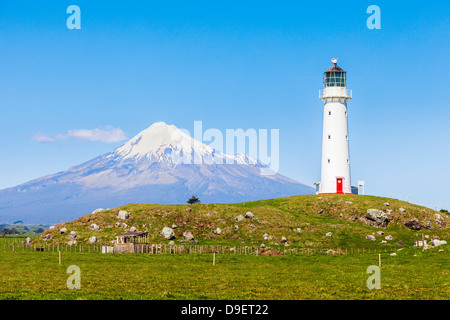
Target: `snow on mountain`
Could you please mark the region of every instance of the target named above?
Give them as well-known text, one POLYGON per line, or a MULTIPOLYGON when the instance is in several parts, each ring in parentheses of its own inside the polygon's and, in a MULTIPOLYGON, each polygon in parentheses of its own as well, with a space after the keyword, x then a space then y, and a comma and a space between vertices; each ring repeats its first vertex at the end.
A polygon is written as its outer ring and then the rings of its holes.
POLYGON ((314 194, 313 188, 278 174, 263 176, 260 170, 268 167, 246 155, 228 155, 215 151, 210 147, 194 139, 184 132, 172 125, 159 122, 154 124, 112 152, 100 156, 80 165, 59 173, 39 178, 13 188, 0 190, 0 221, 25 220, 29 223, 53 223, 75 219, 99 207, 114 207, 130 203, 149 203, 184 204, 193 193, 205 202, 230 203, 288 196, 299 194, 314 194))

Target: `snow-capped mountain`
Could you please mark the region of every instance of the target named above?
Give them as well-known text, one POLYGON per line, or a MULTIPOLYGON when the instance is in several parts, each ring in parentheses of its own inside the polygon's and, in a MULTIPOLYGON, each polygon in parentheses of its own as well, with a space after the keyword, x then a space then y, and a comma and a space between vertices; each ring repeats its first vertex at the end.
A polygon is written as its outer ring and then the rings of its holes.
POLYGON ((314 194, 313 188, 278 174, 262 175, 262 169, 268 169, 264 165, 246 155, 225 155, 194 139, 184 132, 172 125, 158 122, 113 151, 59 173, 39 178, 13 188, 0 190, 0 221, 8 222, 19 219, 31 223, 53 223, 72 220, 99 207, 108 208, 133 203, 185 204, 188 198, 194 194, 204 202, 229 203, 273 198, 301 194, 314 194))

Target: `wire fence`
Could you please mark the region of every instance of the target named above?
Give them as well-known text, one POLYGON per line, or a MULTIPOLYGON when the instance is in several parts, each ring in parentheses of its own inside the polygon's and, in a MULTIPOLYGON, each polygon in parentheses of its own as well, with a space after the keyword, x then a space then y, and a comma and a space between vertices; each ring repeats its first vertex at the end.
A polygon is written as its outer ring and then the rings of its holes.
POLYGON ((405 195, 401 195, 392 193, 390 193, 389 198, 396 199, 408 202, 409 203, 420 205, 433 209, 436 211, 443 210, 441 209, 449 211, 449 209, 445 207, 440 206, 434 203, 429 202, 409 196, 405 195))
MULTIPOLYGON (((280 245, 268 246, 268 248, 261 248, 257 246, 217 245, 178 245, 156 244, 148 244, 148 249, 144 254, 209 254, 240 255, 296 255, 307 254, 311 255, 322 254, 332 254, 341 255, 392 252, 397 251, 398 247, 391 246, 383 248, 356 248, 352 247, 344 248, 324 248, 296 247, 280 245)), ((37 243, 26 244, 22 238, 6 238, 0 240, 0 247, 3 251, 18 252, 52 252, 56 253, 60 252, 65 253, 114 253, 114 250, 105 250, 105 248, 115 248, 110 246, 105 246, 93 244, 79 245, 69 245, 35 244, 37 243)))

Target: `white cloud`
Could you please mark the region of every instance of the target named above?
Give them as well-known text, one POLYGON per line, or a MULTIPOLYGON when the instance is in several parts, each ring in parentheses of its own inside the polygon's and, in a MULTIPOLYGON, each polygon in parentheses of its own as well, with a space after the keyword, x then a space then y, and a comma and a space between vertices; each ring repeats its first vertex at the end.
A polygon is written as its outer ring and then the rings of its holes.
POLYGON ((41 133, 37 133, 32 136, 33 140, 34 140, 41 143, 52 143, 56 140, 54 138, 47 134, 41 133))
POLYGON ((102 129, 98 128, 92 129, 78 129, 70 130, 65 134, 52 135, 50 134, 38 133, 32 136, 35 141, 43 143, 52 143, 58 140, 70 138, 75 138, 79 140, 97 141, 102 142, 108 143, 119 142, 125 140, 126 136, 124 132, 119 128, 114 128, 110 126, 102 129))
POLYGON ((83 140, 98 141, 105 142, 109 143, 122 141, 126 139, 124 132, 120 128, 107 127, 109 128, 101 129, 97 128, 92 130, 85 129, 69 130, 65 137, 71 137, 83 140))

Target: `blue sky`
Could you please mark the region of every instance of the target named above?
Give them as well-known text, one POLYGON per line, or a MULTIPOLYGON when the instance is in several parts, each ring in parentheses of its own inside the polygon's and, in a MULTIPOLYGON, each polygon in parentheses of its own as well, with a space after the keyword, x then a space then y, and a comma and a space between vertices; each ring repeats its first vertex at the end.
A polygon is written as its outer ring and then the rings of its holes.
POLYGON ((310 185, 320 179, 322 120, 323 103, 317 97, 322 85, 322 73, 331 66, 330 57, 338 57, 340 66, 348 72, 348 87, 353 90, 353 99, 349 104, 349 130, 352 182, 366 180, 366 194, 387 196, 391 193, 407 195, 449 208, 450 154, 450 104, 448 99, 450 66, 450 1, 440 1, 332 1, 308 2, 292 1, 0 1, 0 179, 0 188, 11 187, 40 176, 61 171, 112 150, 123 143, 79 139, 81 130, 120 130, 129 139, 158 120, 193 131, 194 120, 202 120, 204 128, 280 129, 280 173, 310 185), (366 27, 367 7, 374 4, 381 8, 381 30, 370 30, 366 27), (81 8, 81 30, 68 30, 66 8, 73 3, 81 8), (55 141, 45 143, 36 141, 37 134, 56 136, 55 141))

